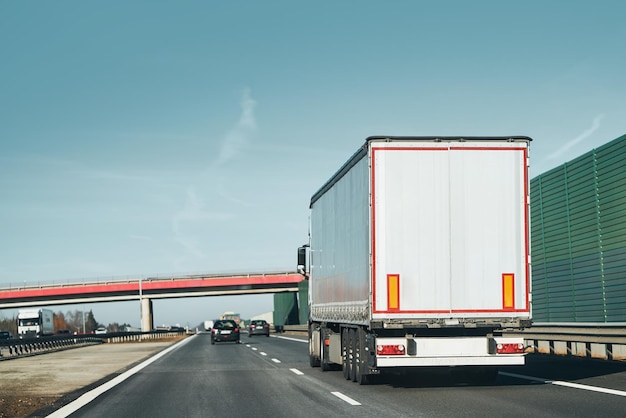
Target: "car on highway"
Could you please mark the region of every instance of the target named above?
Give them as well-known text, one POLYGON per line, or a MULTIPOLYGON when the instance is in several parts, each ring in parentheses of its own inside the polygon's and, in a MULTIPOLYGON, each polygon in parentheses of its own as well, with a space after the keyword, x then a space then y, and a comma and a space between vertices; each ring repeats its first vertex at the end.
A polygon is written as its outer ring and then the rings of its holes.
POLYGON ((13 336, 11 332, 9 331, 0 331, 0 340, 6 340, 13 339, 13 336))
POLYGON ((264 335, 268 337, 270 336, 270 326, 268 322, 264 320, 251 320, 251 321, 248 327, 248 333, 251 338, 254 335, 264 335))
POLYGON ((100 326, 95 330, 95 334, 106 334, 107 332, 107 331, 106 327, 102 326, 100 326))
POLYGON ((237 323, 233 320, 226 319, 224 320, 219 320, 215 321, 211 330, 211 344, 215 344, 215 342, 228 341, 239 343, 240 341, 240 329, 237 323))

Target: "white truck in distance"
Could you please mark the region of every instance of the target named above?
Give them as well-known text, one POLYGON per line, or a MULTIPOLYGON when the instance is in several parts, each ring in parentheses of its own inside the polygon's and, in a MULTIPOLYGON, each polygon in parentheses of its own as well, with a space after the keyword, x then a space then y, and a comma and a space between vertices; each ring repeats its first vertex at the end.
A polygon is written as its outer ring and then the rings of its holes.
POLYGON ((478 383, 491 382, 497 375, 498 366, 525 364, 524 339, 503 337, 503 331, 521 329, 530 325, 531 309, 529 257, 529 199, 528 152, 531 139, 527 137, 380 137, 368 137, 365 144, 312 196, 309 243, 298 250, 298 269, 309 281, 309 353, 311 367, 321 366, 322 370, 342 369, 345 378, 365 384, 370 376, 386 371, 422 367, 451 366, 478 383))
POLYGON ((40 308, 41 309, 26 309, 18 311, 17 322, 17 330, 19 338, 39 337, 54 334, 54 329, 53 314, 52 310, 40 308))

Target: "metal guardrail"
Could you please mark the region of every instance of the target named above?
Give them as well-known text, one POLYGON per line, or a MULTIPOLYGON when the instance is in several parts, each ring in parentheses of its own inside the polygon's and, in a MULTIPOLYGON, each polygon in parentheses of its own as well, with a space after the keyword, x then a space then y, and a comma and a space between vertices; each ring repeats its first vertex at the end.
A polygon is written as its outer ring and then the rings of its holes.
POLYGON ((536 326, 526 329, 521 332, 507 332, 506 335, 523 337, 527 346, 527 352, 545 354, 625 361, 626 357, 626 328, 622 325, 611 326, 607 325, 597 326, 580 326, 572 324, 566 325, 552 326, 548 325, 536 326))
POLYGON ((0 360, 43 354, 51 352, 93 345, 103 343, 102 338, 94 336, 75 335, 77 336, 57 337, 49 337, 25 339, 13 339, 0 342, 0 360))
POLYGON ((626 327, 621 326, 615 327, 590 327, 568 326, 534 326, 519 333, 526 339, 531 339, 540 340, 548 338, 552 340, 559 341, 602 343, 626 344, 626 327))
POLYGON ((307 335, 308 333, 308 326, 306 325, 285 325, 282 327, 282 331, 291 333, 307 335))
POLYGON ((93 334, 70 335, 61 337, 57 336, 52 336, 39 338, 21 339, 12 339, 0 341, 0 361, 28 356, 44 354, 63 350, 107 343, 120 343, 138 341, 143 341, 177 337, 185 334, 184 331, 171 332, 157 331, 149 332, 123 333, 113 333, 97 335, 93 334))
POLYGON ((174 338, 191 333, 191 331, 187 332, 183 331, 170 332, 156 331, 154 332, 150 332, 144 333, 140 332, 134 333, 126 333, 108 334, 104 340, 108 343, 122 343, 142 341, 154 340, 166 338, 174 338))

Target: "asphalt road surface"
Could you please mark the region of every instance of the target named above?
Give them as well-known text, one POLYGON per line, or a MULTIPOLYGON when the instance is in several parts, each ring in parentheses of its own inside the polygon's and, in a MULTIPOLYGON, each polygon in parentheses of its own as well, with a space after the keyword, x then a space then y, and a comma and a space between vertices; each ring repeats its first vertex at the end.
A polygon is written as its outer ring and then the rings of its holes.
POLYGON ((309 366, 307 345, 304 340, 287 336, 255 337, 242 336, 242 344, 226 343, 210 344, 210 334, 202 333, 187 339, 163 352, 148 365, 136 366, 118 385, 95 392, 88 392, 74 402, 57 411, 53 416, 90 417, 203 417, 220 416, 243 417, 306 417, 335 416, 358 417, 472 417, 498 416, 523 417, 623 417, 626 413, 626 364, 582 359, 528 356, 527 366, 502 369, 495 384, 487 386, 469 385, 438 371, 423 371, 413 374, 381 377, 371 384, 362 386, 344 379, 341 372, 325 372, 309 366))

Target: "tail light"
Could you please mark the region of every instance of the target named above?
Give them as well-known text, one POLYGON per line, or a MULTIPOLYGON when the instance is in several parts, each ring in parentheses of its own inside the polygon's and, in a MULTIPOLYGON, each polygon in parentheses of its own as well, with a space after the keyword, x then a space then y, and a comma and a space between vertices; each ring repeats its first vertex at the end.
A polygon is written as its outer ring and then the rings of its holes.
POLYGON ((396 345, 377 345, 376 350, 377 355, 405 355, 405 346, 402 344, 398 344, 396 345))
POLYGON ((240 331, 238 327, 234 329, 234 332, 239 332, 240 331))
POLYGON ((524 353, 525 348, 523 343, 498 343, 496 346, 496 350, 498 354, 517 354, 524 353))
POLYGON ((255 329, 255 325, 250 325, 251 330, 252 329, 255 329))

